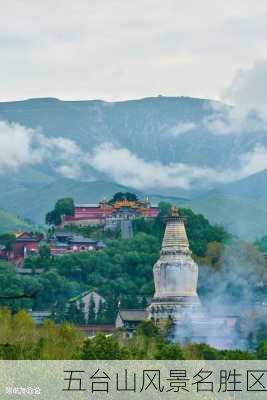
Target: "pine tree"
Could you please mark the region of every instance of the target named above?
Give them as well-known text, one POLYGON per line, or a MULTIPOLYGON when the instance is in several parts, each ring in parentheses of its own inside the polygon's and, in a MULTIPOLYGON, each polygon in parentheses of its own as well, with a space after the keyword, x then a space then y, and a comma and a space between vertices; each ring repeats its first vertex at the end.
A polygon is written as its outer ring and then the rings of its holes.
POLYGON ((148 305, 148 304, 147 300, 145 296, 142 297, 141 305, 142 309, 145 309, 148 305))
POLYGON ((96 318, 96 323, 100 324, 104 322, 105 316, 105 303, 100 299, 99 301, 97 313, 96 318))
POLYGON ((114 323, 114 321, 115 321, 118 309, 117 299, 113 296, 108 298, 107 297, 105 304, 105 309, 103 315, 103 321, 106 323, 114 323))
POLYGON ((81 301, 80 300, 78 305, 76 305, 77 310, 75 311, 77 312, 76 319, 76 323, 80 325, 84 325, 85 323, 85 318, 84 307, 84 303, 81 301))
POLYGON ((88 315, 88 320, 87 318, 88 323, 93 324, 96 322, 96 307, 93 295, 91 295, 90 298, 89 302, 88 315))
POLYGON ((68 307, 66 314, 66 320, 70 322, 74 322, 76 313, 76 304, 73 302, 71 302, 68 307))
POLYGON ((71 302, 68 308, 66 315, 66 320, 75 324, 79 325, 83 325, 85 324, 85 320, 84 315, 83 306, 80 301, 79 305, 75 302, 71 302))

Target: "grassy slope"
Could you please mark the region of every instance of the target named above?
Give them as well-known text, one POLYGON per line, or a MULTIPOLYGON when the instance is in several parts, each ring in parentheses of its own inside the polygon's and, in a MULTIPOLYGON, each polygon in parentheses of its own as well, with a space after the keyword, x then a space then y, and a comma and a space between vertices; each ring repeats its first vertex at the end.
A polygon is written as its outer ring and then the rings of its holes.
POLYGON ((76 202, 83 203, 92 203, 97 202, 104 197, 110 198, 115 192, 128 190, 126 188, 117 184, 102 182, 79 182, 68 179, 60 179, 58 180, 35 190, 28 188, 19 188, 16 190, 7 191, 0 196, 0 207, 5 207, 19 215, 20 215, 37 223, 44 223, 44 217, 47 212, 53 208, 56 201, 60 198, 68 196, 69 197, 73 197, 76 202))
POLYGON ((31 225, 17 217, 17 216, 9 212, 2 209, 0 209, 0 232, 5 232, 17 230, 26 230, 31 228, 31 225))
MULTIPOLYGON (((120 191, 124 192, 127 191, 136 193, 140 198, 144 198, 146 194, 124 186, 113 183, 100 181, 92 182, 80 182, 69 179, 64 179, 62 178, 47 185, 34 189, 20 186, 3 191, 0 196, 0 207, 7 208, 12 212, 22 216, 35 222, 40 224, 44 223, 44 217, 47 212, 53 208, 55 203, 59 198, 66 197, 72 197, 76 203, 97 203, 104 198, 110 199, 116 192, 120 191)), ((150 197, 152 202, 167 201, 184 203, 184 200, 165 196, 154 195, 150 197)))
POLYGON ((188 203, 188 207, 192 208, 194 211, 202 213, 207 216, 210 222, 222 225, 230 232, 244 239, 253 240, 256 238, 267 234, 267 202, 250 199, 243 199, 238 197, 228 196, 211 196, 195 199, 188 203))

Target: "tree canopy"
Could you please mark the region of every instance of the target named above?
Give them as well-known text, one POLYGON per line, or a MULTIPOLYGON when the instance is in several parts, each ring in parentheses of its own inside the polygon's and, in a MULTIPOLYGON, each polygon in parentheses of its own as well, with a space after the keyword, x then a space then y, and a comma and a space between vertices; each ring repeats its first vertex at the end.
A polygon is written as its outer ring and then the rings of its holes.
POLYGON ((46 214, 46 219, 45 217, 46 224, 51 225, 56 225, 54 226, 60 225, 62 218, 63 215, 69 216, 73 216, 75 212, 75 207, 74 202, 72 198, 67 197, 65 198, 59 199, 56 203, 54 209, 46 214))
POLYGON ((259 251, 263 252, 267 252, 267 235, 266 235, 261 238, 256 240, 255 242, 255 246, 259 249, 259 251))
MULTIPOLYGON (((208 243, 212 242, 225 243, 229 243, 232 237, 223 227, 215 225, 211 225, 207 219, 201 214, 195 214, 192 210, 181 208, 179 211, 181 215, 185 218, 186 229, 191 249, 194 255, 199 256, 204 256, 208 247, 208 243)), ((145 232, 157 237, 160 241, 162 240, 166 224, 166 220, 170 213, 172 204, 165 202, 159 202, 159 215, 153 220, 138 219, 133 221, 134 231, 137 232, 145 232)))
POLYGON ((95 337, 87 338, 71 324, 65 322, 58 325, 49 320, 45 321, 42 327, 37 327, 28 313, 22 310, 13 315, 8 308, 0 308, 0 359, 9 360, 26 360, 69 360, 123 360, 127 359, 140 360, 231 360, 244 360, 267 359, 267 341, 263 341, 258 345, 256 353, 237 350, 219 350, 203 343, 189 343, 183 346, 177 342, 171 342, 165 338, 164 333, 155 326, 152 321, 145 321, 131 338, 127 338, 118 330, 111 336, 106 336, 102 333, 97 333, 95 337))
MULTIPOLYGON (((24 267, 32 270, 32 275, 18 277, 10 264, 0 262, 0 291, 4 294, 38 293, 35 298, 22 299, 11 302, 0 299, 0 304, 8 305, 15 311, 23 307, 39 310, 49 309, 53 311, 53 318, 58 322, 67 321, 82 324, 86 321, 77 306, 67 307, 68 300, 88 290, 96 290, 106 301, 101 307, 101 313, 97 315, 94 304, 89 305, 92 311, 90 323, 114 323, 119 300, 123 308, 145 308, 154 292, 153 275, 153 265, 158 259, 167 216, 172 206, 168 203, 161 203, 158 218, 149 220, 139 218, 133 221, 134 235, 132 239, 122 239, 118 233, 106 232, 100 227, 75 227, 76 232, 100 240, 104 239, 107 246, 103 250, 70 254, 58 257, 51 255, 47 247, 42 247, 40 256, 27 256, 24 267), (40 275, 35 275, 36 268, 41 268, 45 271, 40 275)), ((186 226, 191 250, 199 266, 199 294, 204 302, 210 303, 212 299, 223 299, 223 303, 235 304, 252 299, 262 301, 266 292, 267 272, 265 259, 253 245, 233 239, 222 227, 211 225, 206 218, 187 209, 181 209, 180 213, 186 218, 186 226)), ((252 315, 246 319, 246 327, 241 327, 247 338, 253 330, 253 337, 250 341, 254 343, 261 339, 258 327, 249 326, 248 321, 252 321, 252 315)))
POLYGON ((14 245, 16 241, 16 238, 14 234, 12 233, 2 233, 4 234, 0 234, 0 244, 4 246, 5 246, 7 251, 11 251, 12 250, 14 245))
MULTIPOLYGON (((92 321, 96 323, 111 322, 115 320, 118 301, 125 308, 145 308, 154 292, 153 275, 153 266, 158 258, 166 222, 166 218, 170 211, 171 205, 167 203, 160 203, 160 214, 155 220, 147 220, 140 218, 133 221, 134 231, 134 238, 127 240, 121 239, 117 233, 110 235, 100 227, 74 228, 77 233, 102 240, 104 239, 107 247, 101 251, 76 253, 55 257, 51 255, 47 247, 42 247, 40 255, 29 257, 25 260, 25 268, 30 268, 33 272, 38 268, 42 268, 45 272, 41 275, 34 275, 26 277, 33 287, 37 285, 40 289, 37 298, 32 301, 32 308, 53 308, 58 320, 81 321, 80 313, 72 307, 66 317, 66 306, 69 299, 87 290, 96 290, 107 300, 99 317, 93 312, 92 321)), ((181 213, 186 217, 189 242, 195 256, 206 256, 207 251, 211 249, 212 243, 217 243, 219 247, 218 252, 222 252, 220 246, 228 241, 229 236, 222 228, 213 226, 201 215, 194 214, 191 210, 181 209, 181 213)), ((24 284, 26 278, 22 277, 20 281, 24 284)), ((94 308, 92 303, 90 308, 94 308)))
POLYGON ((128 192, 118 192, 114 194, 114 195, 110 201, 110 203, 114 203, 118 201, 125 200, 132 201, 136 201, 138 200, 138 196, 137 198, 136 194, 128 192))

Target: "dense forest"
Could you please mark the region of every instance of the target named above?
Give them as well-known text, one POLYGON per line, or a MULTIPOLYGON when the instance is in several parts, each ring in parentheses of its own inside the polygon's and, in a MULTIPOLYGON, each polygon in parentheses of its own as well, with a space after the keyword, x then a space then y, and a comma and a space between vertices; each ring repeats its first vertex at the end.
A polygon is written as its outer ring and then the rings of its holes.
MULTIPOLYGON (((76 232, 89 237, 103 240, 107 246, 102 251, 75 253, 58 257, 52 257, 47 246, 42 247, 39 256, 26 257, 25 268, 31 268, 32 274, 25 276, 18 276, 10 263, 0 262, 0 305, 10 307, 13 313, 21 309, 46 310, 52 311, 52 319, 58 323, 67 321, 83 325, 85 321, 82 313, 74 306, 68 306, 69 300, 87 290, 95 290, 107 300, 91 323, 114 323, 119 303, 122 308, 145 308, 149 302, 154 290, 152 269, 154 263, 158 259, 166 221, 171 205, 167 203, 160 203, 160 214, 153 220, 136 219, 133 223, 134 237, 128 240, 122 239, 119 230, 114 232, 105 231, 100 227, 89 227, 75 228, 76 232), (23 299, 8 300, 4 297, 24 294, 33 295, 23 299), (35 273, 37 268, 43 268, 44 272, 40 275, 35 273)), ((186 227, 193 256, 199 264, 199 279, 198 290, 201 300, 207 308, 212 304, 212 311, 216 313, 218 308, 226 307, 226 313, 242 315, 240 330, 249 341, 251 348, 255 348, 259 340, 267 336, 266 317, 260 313, 250 312, 249 304, 257 302, 261 304, 266 296, 267 271, 266 260, 259 250, 259 246, 245 242, 231 236, 221 226, 214 226, 202 215, 198 215, 186 208, 179 211, 186 220, 186 227)), ((6 235, 5 240, 9 241, 12 237, 6 235)))
MULTIPOLYGON (((33 293, 37 295, 32 299, 14 301, 0 300, 4 304, 11 306, 15 310, 24 307, 36 309, 52 309, 57 319, 61 321, 67 318, 74 321, 75 315, 66 315, 66 303, 72 297, 78 295, 84 291, 92 289, 97 290, 106 300, 106 306, 109 312, 103 310, 103 319, 110 322, 114 320, 116 314, 118 300, 123 307, 138 308, 145 307, 149 298, 154 294, 152 268, 159 255, 160 248, 165 226, 165 220, 170 210, 170 203, 160 203, 160 215, 154 220, 148 221, 141 218, 134 221, 134 237, 129 240, 121 239, 119 231, 113 232, 104 232, 102 228, 96 227, 75 228, 77 232, 85 236, 104 240, 107 245, 105 249, 95 252, 74 253, 60 257, 51 256, 47 247, 42 247, 39 256, 26 257, 25 268, 32 269, 32 274, 28 276, 18 277, 14 269, 7 263, 0 263, 0 290, 3 295, 8 295, 24 293, 33 293), (44 268, 44 273, 40 275, 34 274, 37 268, 44 268)), ((196 215, 190 210, 183 209, 181 211, 187 222, 187 230, 191 248, 195 257, 204 257, 207 253, 210 243, 215 242, 221 244, 231 242, 231 236, 221 227, 213 226, 201 215, 196 215)))

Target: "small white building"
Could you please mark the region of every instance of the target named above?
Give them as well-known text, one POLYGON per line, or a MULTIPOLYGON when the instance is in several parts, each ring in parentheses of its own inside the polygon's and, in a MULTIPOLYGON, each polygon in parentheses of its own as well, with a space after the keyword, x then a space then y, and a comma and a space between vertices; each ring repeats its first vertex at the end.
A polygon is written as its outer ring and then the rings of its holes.
POLYGON ((87 321, 89 316, 89 312, 90 304, 93 299, 95 306, 95 311, 96 315, 98 314, 100 303, 105 304, 105 299, 95 291, 86 291, 75 297, 69 300, 69 303, 76 303, 77 308, 79 308, 82 303, 83 313, 84 311, 85 320, 87 321))

